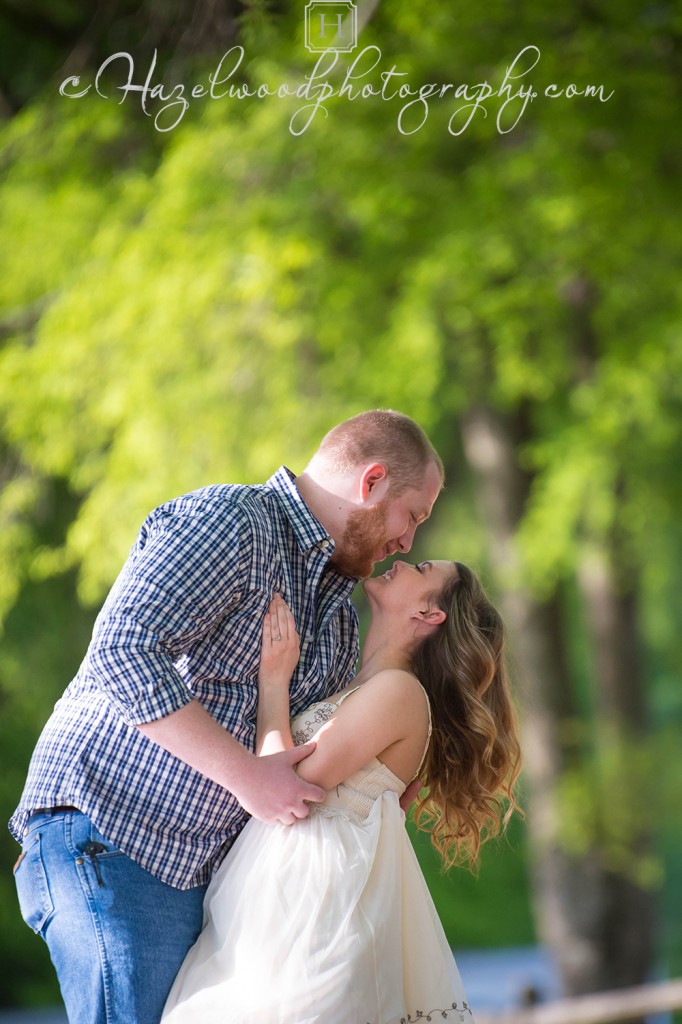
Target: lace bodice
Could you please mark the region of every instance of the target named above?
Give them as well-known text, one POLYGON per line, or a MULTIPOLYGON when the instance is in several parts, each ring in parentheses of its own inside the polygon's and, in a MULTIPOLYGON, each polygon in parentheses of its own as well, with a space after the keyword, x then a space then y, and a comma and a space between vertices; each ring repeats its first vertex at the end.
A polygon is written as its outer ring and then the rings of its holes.
MULTIPOLYGON (((366 818, 375 802, 386 791, 395 792, 399 797, 406 790, 406 784, 375 756, 364 767, 355 772, 333 789, 328 791, 325 800, 320 804, 311 804, 311 812, 333 815, 338 814, 359 819, 366 818)), ((315 735, 323 723, 329 719, 344 700, 360 687, 343 695, 336 703, 328 701, 317 702, 291 720, 292 738, 296 746, 303 744, 315 735)), ((429 728, 426 749, 431 735, 431 717, 429 708, 429 728)))

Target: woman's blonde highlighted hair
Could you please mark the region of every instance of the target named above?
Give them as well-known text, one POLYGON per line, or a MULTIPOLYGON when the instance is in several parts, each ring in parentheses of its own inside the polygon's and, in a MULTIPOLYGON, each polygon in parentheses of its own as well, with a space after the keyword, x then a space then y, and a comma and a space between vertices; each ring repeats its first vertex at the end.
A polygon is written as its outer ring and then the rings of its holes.
POLYGON ((416 804, 415 821, 419 828, 432 833, 432 841, 447 867, 460 862, 474 866, 482 843, 505 829, 514 810, 520 811, 513 792, 522 765, 517 723, 504 658, 505 626, 472 570, 455 562, 456 572, 440 594, 433 595, 434 602, 446 612, 446 620, 422 642, 412 657, 412 669, 427 692, 431 704, 433 731, 421 777, 429 792, 416 804))

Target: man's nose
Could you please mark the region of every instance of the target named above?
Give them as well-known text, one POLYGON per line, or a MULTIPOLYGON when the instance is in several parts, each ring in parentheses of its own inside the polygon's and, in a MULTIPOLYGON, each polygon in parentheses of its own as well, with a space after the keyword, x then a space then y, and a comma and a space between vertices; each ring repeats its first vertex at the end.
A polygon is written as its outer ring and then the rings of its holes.
POLYGON ((414 538, 416 527, 411 527, 402 534, 398 541, 398 547, 401 552, 406 553, 410 551, 414 538))

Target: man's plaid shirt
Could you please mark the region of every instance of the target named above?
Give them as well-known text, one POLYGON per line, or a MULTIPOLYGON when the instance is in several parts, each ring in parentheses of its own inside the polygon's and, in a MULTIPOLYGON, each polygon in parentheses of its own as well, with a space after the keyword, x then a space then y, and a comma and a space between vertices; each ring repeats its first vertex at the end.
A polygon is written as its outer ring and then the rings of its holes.
POLYGON ((58 702, 35 748, 22 798, 9 827, 20 842, 32 808, 72 804, 91 817, 99 829, 126 854, 163 881, 182 890, 208 881, 247 817, 232 795, 144 736, 134 725, 164 717, 195 698, 248 749, 254 749, 257 702, 257 678, 263 617, 273 593, 278 590, 292 608, 301 640, 300 660, 290 687, 292 716, 349 683, 357 660, 357 617, 349 598, 356 582, 340 575, 328 564, 334 543, 303 501, 284 466, 263 486, 210 486, 173 500, 152 512, 143 525, 127 561, 97 619, 88 651, 77 675, 58 702))

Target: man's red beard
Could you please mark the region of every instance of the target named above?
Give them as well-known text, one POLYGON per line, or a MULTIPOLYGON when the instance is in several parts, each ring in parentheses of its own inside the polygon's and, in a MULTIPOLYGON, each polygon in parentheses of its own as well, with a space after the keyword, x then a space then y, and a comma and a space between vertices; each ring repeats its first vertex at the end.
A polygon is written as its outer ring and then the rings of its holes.
POLYGON ((334 553, 333 562, 340 573, 360 580, 371 576, 374 569, 374 556, 380 553, 387 541, 386 530, 386 498, 378 504, 367 509, 359 509, 350 513, 341 541, 334 553))

